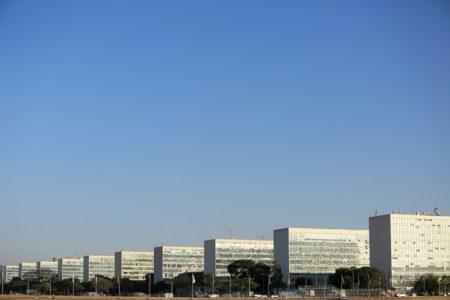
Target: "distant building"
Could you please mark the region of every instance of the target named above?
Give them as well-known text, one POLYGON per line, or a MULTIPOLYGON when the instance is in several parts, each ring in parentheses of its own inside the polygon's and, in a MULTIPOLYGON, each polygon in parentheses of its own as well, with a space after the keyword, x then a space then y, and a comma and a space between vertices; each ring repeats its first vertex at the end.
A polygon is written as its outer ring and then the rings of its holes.
POLYGON ((83 279, 85 282, 90 281, 97 275, 103 276, 109 278, 114 278, 114 267, 115 267, 114 263, 115 259, 114 256, 105 256, 93 255, 84 256, 84 274, 83 279))
POLYGON ((41 279, 48 281, 52 275, 57 275, 58 273, 58 263, 57 259, 52 260, 54 261, 38 261, 37 264, 37 269, 38 277, 41 279))
POLYGON ((154 247, 154 268, 155 282, 173 278, 185 272, 203 272, 204 264, 204 247, 186 247, 164 246, 154 247))
POLYGON ((19 270, 19 266, 17 265, 3 265, 0 269, 0 271, 3 270, 4 281, 5 283, 9 283, 13 278, 20 278, 19 270))
POLYGON ((84 273, 83 262, 84 264, 83 258, 63 258, 58 260, 58 280, 60 280, 73 279, 71 278, 77 279, 81 281, 83 280, 83 271, 84 273))
POLYGON ((418 215, 404 214, 387 214, 369 218, 371 262, 372 266, 387 274, 394 288, 403 288, 408 289, 412 288, 415 281, 425 274, 432 274, 439 277, 450 274, 450 216, 444 216, 417 214, 418 215))
POLYGON ((120 251, 115 253, 115 276, 122 278, 127 278, 131 280, 140 281, 145 280, 145 276, 148 274, 153 274, 154 266, 154 259, 153 252, 147 252, 125 251, 120 251))
POLYGON ((22 281, 23 280, 38 280, 37 265, 38 264, 34 263, 23 262, 19 264, 19 275, 22 281))
POLYGON ((292 283, 296 278, 301 276, 310 278, 313 282, 317 281, 318 285, 326 283, 329 274, 334 273, 337 268, 348 267, 358 267, 369 266, 369 230, 322 229, 306 228, 285 228, 283 229, 274 230, 274 251, 275 261, 281 268, 283 276, 283 281, 288 282, 288 277, 292 283))
POLYGON ((273 241, 265 240, 249 240, 227 239, 213 239, 204 241, 204 252, 205 250, 204 261, 205 266, 204 269, 205 274, 215 274, 215 276, 224 277, 229 275, 227 268, 233 261, 247 259, 272 265, 274 260, 273 241))

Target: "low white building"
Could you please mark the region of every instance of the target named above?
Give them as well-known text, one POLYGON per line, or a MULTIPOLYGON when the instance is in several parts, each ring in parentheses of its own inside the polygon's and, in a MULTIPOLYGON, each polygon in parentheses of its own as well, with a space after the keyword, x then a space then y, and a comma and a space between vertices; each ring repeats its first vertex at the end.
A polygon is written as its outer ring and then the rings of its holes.
POLYGON ((58 273, 58 263, 57 259, 52 260, 54 261, 38 261, 37 264, 37 269, 38 277, 41 279, 48 281, 52 275, 57 275, 58 273))
POLYGON ((369 230, 326 229, 308 228, 285 228, 283 229, 274 230, 274 249, 275 263, 281 267, 284 282, 293 282, 297 277, 302 276, 310 278, 314 282, 318 284, 325 284, 329 275, 339 268, 344 268, 369 266, 369 230))
POLYGON ((19 266, 17 265, 3 265, 0 269, 1 270, 3 270, 4 281, 5 283, 9 283, 13 278, 20 278, 19 270, 19 266))
POLYGON ((371 266, 377 268, 385 274, 390 280, 393 288, 409 289, 413 287, 415 281, 425 274, 432 274, 439 277, 450 274, 450 216, 426 215, 422 213, 415 214, 390 214, 370 217, 369 219, 371 262, 371 266))
POLYGON ((83 258, 63 258, 58 260, 58 280, 60 280, 73 279, 71 278, 77 279, 81 281, 83 280, 83 275, 84 269, 83 262, 84 264, 83 258))
POLYGON ((136 281, 144 281, 147 274, 153 274, 154 266, 154 257, 153 252, 122 251, 120 251, 115 253, 115 277, 126 278, 136 281))
POLYGON ((244 260, 242 259, 252 260, 256 262, 262 262, 273 266, 274 258, 273 241, 267 240, 249 240, 227 239, 212 239, 204 241, 204 270, 205 274, 214 274, 219 277, 225 277, 229 275, 227 267, 228 265, 237 260, 244 260))
POLYGON ((19 275, 22 281, 23 280, 37 280, 38 278, 37 267, 37 263, 23 262, 19 264, 19 275))
POLYGON ((189 247, 165 246, 154 247, 154 281, 156 282, 174 278, 180 274, 188 272, 203 272, 204 266, 204 247, 189 247))
POLYGON ((103 276, 109 278, 114 278, 114 270, 115 266, 114 264, 115 260, 114 256, 87 255, 89 256, 84 256, 84 274, 83 279, 85 282, 90 281, 98 275, 103 276))

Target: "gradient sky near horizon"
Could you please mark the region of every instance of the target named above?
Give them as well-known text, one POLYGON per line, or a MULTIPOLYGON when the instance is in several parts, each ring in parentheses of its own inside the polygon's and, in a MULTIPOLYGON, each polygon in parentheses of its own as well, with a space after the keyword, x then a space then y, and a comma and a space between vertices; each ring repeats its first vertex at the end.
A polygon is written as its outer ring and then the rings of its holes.
POLYGON ((0 264, 86 254, 110 254, 119 249, 149 250, 162 243, 177 245, 202 245, 204 239, 228 236, 223 226, 240 226, 234 233, 237 238, 271 238, 273 229, 289 226, 339 228, 368 228, 368 217, 375 212, 431 210, 437 205, 443 214, 450 215, 450 5, 448 1, 318 1, 0 1, 0 264))

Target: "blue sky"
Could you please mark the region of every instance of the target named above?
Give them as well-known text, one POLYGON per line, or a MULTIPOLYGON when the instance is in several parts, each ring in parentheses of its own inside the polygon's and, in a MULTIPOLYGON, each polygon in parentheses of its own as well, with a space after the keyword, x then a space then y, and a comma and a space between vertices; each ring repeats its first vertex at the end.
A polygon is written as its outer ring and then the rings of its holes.
POLYGON ((235 235, 242 238, 271 237, 273 229, 289 226, 349 228, 368 228, 368 216, 374 212, 432 210, 437 204, 444 215, 450 213, 450 4, 444 1, 36 1, 1 1, 0 6, 0 196, 1 227, 0 263, 95 253, 110 253, 119 249, 151 250, 156 244, 201 245, 206 238, 228 236, 223 226, 240 226, 235 235))

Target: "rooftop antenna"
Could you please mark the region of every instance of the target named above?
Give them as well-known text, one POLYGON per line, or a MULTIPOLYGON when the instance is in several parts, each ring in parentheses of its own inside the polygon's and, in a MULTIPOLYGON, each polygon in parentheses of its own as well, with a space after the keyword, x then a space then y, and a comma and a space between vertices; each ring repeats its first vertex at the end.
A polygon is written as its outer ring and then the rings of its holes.
POLYGON ((225 230, 229 231, 229 238, 232 239, 233 239, 233 232, 238 229, 242 229, 241 227, 237 226, 223 226, 222 229, 225 230))
POLYGON ((376 216, 378 215, 378 212, 379 211, 375 210, 373 215, 376 216))

